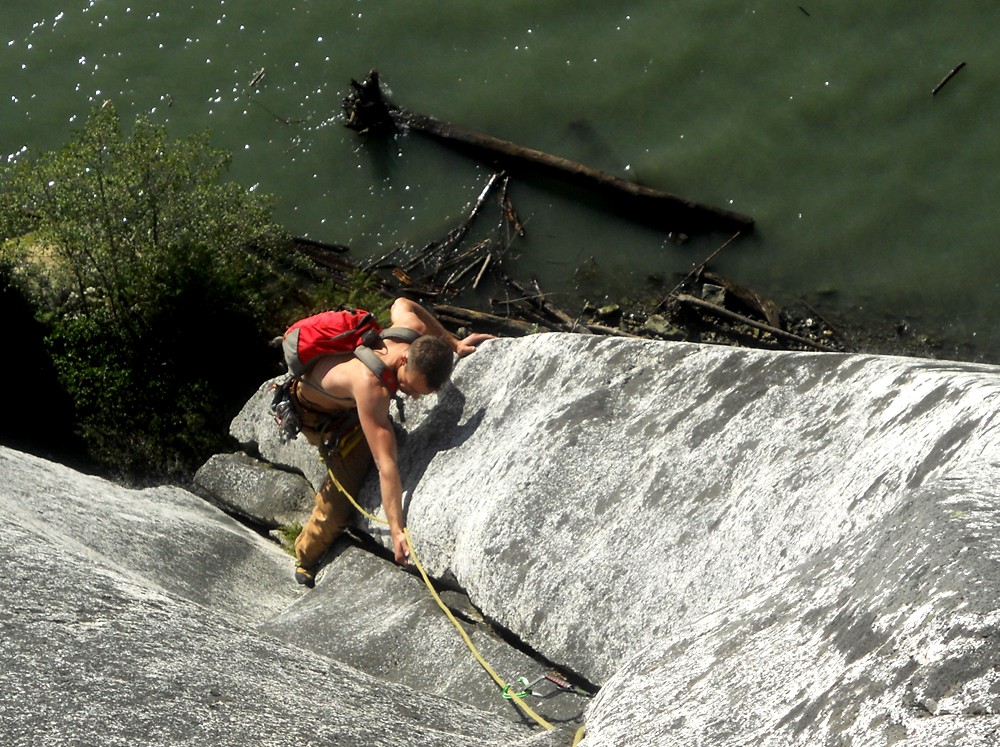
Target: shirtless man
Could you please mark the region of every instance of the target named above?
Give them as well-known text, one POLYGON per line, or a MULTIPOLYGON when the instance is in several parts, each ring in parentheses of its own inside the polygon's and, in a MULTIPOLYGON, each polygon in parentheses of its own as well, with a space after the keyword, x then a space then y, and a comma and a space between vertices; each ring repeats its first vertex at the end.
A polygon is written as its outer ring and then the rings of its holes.
MULTIPOLYGON (((382 505, 388 522, 396 563, 407 565, 409 550, 405 539, 402 503, 402 484, 397 462, 397 443, 388 411, 393 394, 364 363, 351 353, 328 355, 317 362, 291 391, 304 415, 302 431, 311 444, 328 448, 327 463, 347 491, 356 495, 374 459, 379 475, 382 505), (334 416, 321 431, 310 426, 310 416, 334 416)), ((464 357, 492 335, 473 334, 461 340, 451 336, 431 313, 414 302, 399 297, 390 308, 391 326, 411 329, 421 336, 411 343, 386 338, 383 348, 374 350, 398 386, 398 391, 415 399, 438 390, 450 377, 455 356, 464 357)), ((296 541, 296 581, 311 588, 318 562, 334 538, 348 525, 354 509, 328 477, 316 496, 313 512, 296 541)))

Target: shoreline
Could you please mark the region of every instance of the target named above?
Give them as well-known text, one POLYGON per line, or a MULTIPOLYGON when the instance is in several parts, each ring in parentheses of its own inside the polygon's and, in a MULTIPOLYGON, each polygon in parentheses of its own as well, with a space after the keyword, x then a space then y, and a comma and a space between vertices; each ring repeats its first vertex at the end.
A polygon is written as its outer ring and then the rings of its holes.
POLYGON ((1000 366, 1000 356, 967 339, 959 339, 947 331, 889 315, 878 318, 869 313, 820 312, 804 303, 782 308, 749 292, 764 308, 752 308, 743 300, 725 294, 712 296, 720 289, 707 290, 702 282, 684 287, 691 295, 681 294, 662 301, 629 299, 610 300, 598 306, 584 301, 580 312, 575 314, 557 308, 541 294, 527 294, 518 304, 502 304, 482 300, 473 307, 464 308, 441 304, 428 304, 447 321, 453 333, 463 328, 489 332, 503 336, 518 336, 546 331, 557 331, 781 350, 893 356, 1000 366), (769 311, 772 325, 763 318, 769 311))

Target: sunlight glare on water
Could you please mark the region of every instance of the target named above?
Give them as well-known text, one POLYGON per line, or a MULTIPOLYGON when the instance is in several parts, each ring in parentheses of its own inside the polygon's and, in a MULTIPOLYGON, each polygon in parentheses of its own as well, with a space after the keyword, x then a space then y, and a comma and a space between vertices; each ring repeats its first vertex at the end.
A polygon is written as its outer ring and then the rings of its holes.
MULTIPOLYGON (((758 231, 720 254, 713 268, 788 305, 804 297, 831 314, 861 315, 877 326, 907 319, 958 346, 974 341, 978 357, 1000 359, 994 312, 1000 294, 1000 255, 997 251, 1000 142, 994 132, 1000 109, 1000 64, 991 33, 1000 18, 1000 5, 965 2, 942 4, 831 2, 802 3, 699 2, 610 4, 409 2, 404 4, 303 0, 282 7, 238 0, 170 5, 150 0, 41 1, 5 8, 0 146, 8 160, 64 144, 94 106, 113 101, 126 124, 141 114, 166 125, 175 138, 210 128, 213 143, 234 153, 232 179, 278 197, 276 217, 293 233, 350 245, 359 257, 380 255, 398 243, 419 244, 441 236, 461 219, 489 177, 488 169, 413 136, 368 146, 340 124, 340 106, 350 81, 377 67, 398 104, 687 197, 755 216, 758 231), (934 97, 930 91, 959 61, 968 65, 934 97)), ((728 237, 697 237, 678 247, 659 232, 632 224, 536 184, 517 182, 512 195, 528 232, 509 268, 524 277, 534 276, 568 308, 578 308, 581 297, 660 294, 728 237)))

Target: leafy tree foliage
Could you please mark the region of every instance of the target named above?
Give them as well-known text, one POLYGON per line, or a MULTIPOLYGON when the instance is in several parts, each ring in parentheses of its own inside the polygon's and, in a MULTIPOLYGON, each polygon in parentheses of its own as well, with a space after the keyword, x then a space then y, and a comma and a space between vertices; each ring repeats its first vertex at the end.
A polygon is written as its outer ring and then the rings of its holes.
POLYGON ((228 153, 211 148, 206 134, 170 141, 164 129, 140 118, 129 136, 123 132, 114 106, 106 105, 93 111, 84 128, 62 149, 10 164, 0 175, 0 239, 3 243, 1 276, 28 300, 45 334, 45 344, 59 383, 75 408, 58 427, 72 423, 94 459, 120 476, 186 474, 225 438, 229 419, 264 377, 272 374, 276 356, 265 342, 286 327, 293 279, 278 269, 289 241, 270 218, 271 200, 220 179, 229 163, 228 153))

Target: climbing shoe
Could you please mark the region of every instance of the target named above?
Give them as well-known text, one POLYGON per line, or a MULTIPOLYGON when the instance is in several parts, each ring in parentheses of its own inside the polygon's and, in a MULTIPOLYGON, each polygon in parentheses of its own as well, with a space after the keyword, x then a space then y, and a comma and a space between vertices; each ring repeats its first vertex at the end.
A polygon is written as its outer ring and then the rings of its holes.
POLYGON ((295 579, 297 583, 308 588, 313 588, 315 584, 315 581, 313 572, 301 566, 296 566, 295 573, 295 579))

